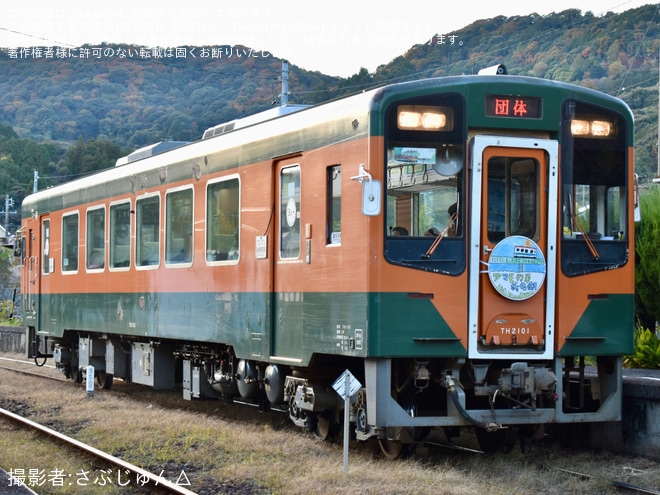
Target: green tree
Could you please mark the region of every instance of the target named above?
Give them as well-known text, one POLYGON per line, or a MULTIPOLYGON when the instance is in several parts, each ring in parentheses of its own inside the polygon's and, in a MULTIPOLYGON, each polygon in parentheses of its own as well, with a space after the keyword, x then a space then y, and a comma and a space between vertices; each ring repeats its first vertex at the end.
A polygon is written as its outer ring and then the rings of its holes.
MULTIPOLYGON (((87 174, 105 169, 114 166, 118 158, 127 154, 128 151, 122 150, 119 146, 108 141, 102 140, 90 139, 85 141, 81 136, 77 142, 68 149, 66 156, 60 165, 60 173, 67 176, 87 174)), ((72 177, 65 177, 65 180, 70 180, 72 177)))
POLYGON ((12 139, 12 138, 17 140, 18 136, 12 127, 0 123, 0 139, 6 139, 4 138, 12 139))
POLYGON ((17 286, 19 282, 16 269, 16 259, 13 255, 12 249, 0 247, 0 288, 11 287, 17 286))
POLYGON ((655 328, 655 322, 660 320, 660 276, 660 188, 652 186, 640 196, 640 204, 642 220, 636 227, 636 272, 635 277, 637 312, 638 318, 645 328, 655 328))
MULTIPOLYGON (((9 194, 18 206, 26 193, 31 189, 34 171, 38 171, 40 175, 46 175, 49 168, 58 158, 61 153, 53 144, 42 145, 28 139, 17 139, 13 137, 6 139, 0 138, 0 194, 9 194)), ((5 133, 0 129, 0 133, 5 133)))

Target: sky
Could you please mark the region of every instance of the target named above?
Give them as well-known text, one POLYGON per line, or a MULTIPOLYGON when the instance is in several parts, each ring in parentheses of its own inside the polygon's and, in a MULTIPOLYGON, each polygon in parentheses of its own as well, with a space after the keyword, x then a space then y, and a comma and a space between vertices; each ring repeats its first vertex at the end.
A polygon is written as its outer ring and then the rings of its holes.
POLYGON ((453 33, 477 20, 495 17, 537 14, 542 15, 574 8, 599 16, 609 12, 619 13, 648 4, 655 4, 654 0, 554 0, 550 2, 469 0, 460 2, 465 8, 458 10, 448 6, 457 0, 398 0, 376 3, 358 0, 335 0, 325 5, 311 1, 293 0, 286 1, 258 0, 245 1, 199 0, 180 2, 121 0, 94 2, 78 0, 60 0, 45 6, 34 5, 44 2, 10 2, 4 5, 0 21, 0 47, 9 48, 44 46, 76 48, 86 44, 135 44, 150 47, 175 47, 194 46, 211 48, 223 45, 245 45, 255 50, 254 55, 279 57, 305 69, 329 75, 347 77, 364 68, 370 72, 404 53, 414 45, 429 42, 435 34, 444 35, 456 43, 469 44, 470 40, 450 38, 453 33))

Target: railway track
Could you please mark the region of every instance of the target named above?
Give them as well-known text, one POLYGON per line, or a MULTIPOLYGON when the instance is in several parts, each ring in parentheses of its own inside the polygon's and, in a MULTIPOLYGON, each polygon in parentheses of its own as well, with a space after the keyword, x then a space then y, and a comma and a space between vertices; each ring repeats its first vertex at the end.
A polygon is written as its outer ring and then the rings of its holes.
MULTIPOLYGON (((207 413, 211 416, 215 416, 218 411, 225 410, 226 406, 218 408, 216 401, 209 401, 187 402, 175 404, 165 401, 159 402, 156 396, 162 394, 160 392, 147 399, 139 396, 135 396, 134 393, 126 393, 122 391, 114 390, 109 391, 103 390, 99 395, 101 398, 104 394, 129 396, 131 400, 148 401, 149 404, 160 405, 163 407, 194 411, 193 406, 212 406, 205 408, 202 412, 207 413)), ((113 456, 109 456, 109 458, 99 457, 103 462, 116 467, 118 469, 129 471, 134 479, 139 476, 141 480, 148 481, 155 489, 159 489, 164 493, 194 493, 180 485, 174 487, 181 491, 166 491, 165 480, 160 476, 154 473, 148 474, 140 468, 115 464, 113 456)), ((18 373, 33 376, 41 379, 48 378, 60 382, 68 382, 70 385, 70 380, 65 380, 59 377, 54 373, 50 377, 47 371, 40 367, 39 373, 29 369, 19 369, 23 366, 28 365, 33 366, 33 363, 18 359, 8 359, 0 356, 0 369, 6 369, 18 373), (45 370, 47 374, 43 374, 45 370)), ((660 492, 656 489, 651 489, 633 484, 620 481, 613 481, 612 484, 618 492, 623 494, 660 495, 660 492)), ((560 472, 567 478, 571 477, 583 480, 587 480, 597 477, 578 472, 580 469, 578 465, 574 471, 563 470, 559 468, 554 468, 544 463, 544 471, 554 470, 560 472)), ((482 457, 483 453, 473 449, 442 444, 442 445, 429 442, 429 446, 433 450, 440 451, 438 450, 458 449, 465 455, 476 454, 482 457)), ((245 423, 248 419, 244 413, 239 422, 245 423)), ((90 447, 91 452, 81 449, 83 451, 95 456, 94 448, 90 447)), ((262 422, 265 418, 262 413, 255 412, 255 414, 261 416, 262 422)), ((76 441, 72 439, 73 443, 71 448, 77 448, 76 441)), ((244 405, 234 407, 245 411, 244 405)), ((120 381, 118 388, 124 387, 124 383, 120 381)), ((636 480, 623 477, 625 481, 634 481, 636 480)), ((234 423, 234 420, 223 418, 223 419, 234 423)), ((591 472, 588 469, 583 469, 585 473, 591 472)), ((130 384, 126 387, 130 390, 130 384)), ((486 458, 481 462, 487 462, 486 458)), ((249 411, 255 408, 248 408, 249 411)), ((13 421, 13 417, 9 418, 13 421)), ((123 462, 119 459, 116 460, 123 462)))
MULTIPOLYGON (((632 484, 614 480, 611 484, 623 495, 660 495, 660 491, 655 489, 647 488, 632 484)), ((547 469, 551 469, 565 473, 567 475, 575 477, 584 480, 588 480, 593 477, 589 474, 583 473, 571 470, 562 469, 553 467, 547 467, 547 469)))
MULTIPOLYGON (((197 495, 197 491, 192 491, 185 486, 192 486, 184 470, 157 474, 144 469, 47 427, 26 419, 20 415, 0 407, 0 420, 4 417, 27 430, 32 430, 52 439, 56 443, 78 451, 91 457, 94 465, 104 465, 103 473, 113 473, 115 478, 121 478, 125 484, 130 479, 132 484, 140 493, 151 492, 161 494, 188 494, 197 495)), ((155 392, 148 390, 151 396, 135 395, 137 390, 145 391, 144 387, 120 381, 117 385, 126 390, 102 390, 101 395, 119 397, 144 404, 149 408, 155 407, 171 410, 177 409, 193 413, 199 412, 212 416, 219 409, 205 406, 215 401, 183 402, 173 402, 171 398, 158 399, 154 400, 156 395, 172 396, 165 391, 155 392)), ((34 362, 26 360, 0 356, 0 370, 5 370, 18 375, 56 382, 71 387, 85 388, 83 383, 82 387, 65 378, 51 365, 41 366, 38 371, 34 371, 34 362), (53 370, 52 374, 48 372, 49 367, 53 370)), ((248 422, 247 416, 240 419, 223 417, 222 421, 233 422, 248 422)), ((106 484, 118 486, 119 480, 117 479, 108 479, 106 484)), ((256 410, 256 406, 247 410, 256 410)), ((234 487, 230 481, 230 489, 234 487)), ((248 490, 244 493, 254 493, 248 490)))
POLYGON ((174 483, 164 478, 159 474, 155 474, 72 438, 9 411, 0 408, 0 415, 20 425, 21 427, 35 431, 71 448, 75 449, 91 456, 103 464, 122 471, 126 474, 130 473, 130 478, 134 479, 140 487, 152 489, 156 493, 184 495, 195 495, 195 492, 189 490, 180 484, 174 483))
POLYGON ((660 495, 660 490, 651 489, 645 488, 631 484, 616 481, 612 483, 619 491, 619 492, 625 495, 660 495))

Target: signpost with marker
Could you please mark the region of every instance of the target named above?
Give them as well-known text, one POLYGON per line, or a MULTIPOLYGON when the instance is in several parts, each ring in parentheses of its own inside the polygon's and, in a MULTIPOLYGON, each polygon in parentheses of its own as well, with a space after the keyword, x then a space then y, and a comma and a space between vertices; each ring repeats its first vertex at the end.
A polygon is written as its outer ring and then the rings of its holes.
POLYGON ((363 386, 347 369, 332 385, 333 389, 344 399, 344 437, 343 441, 344 449, 344 472, 348 473, 348 451, 349 443, 350 421, 350 403, 351 397, 363 386))
POLYGON ((94 397, 94 381, 95 371, 93 366, 89 365, 86 369, 86 392, 89 397, 94 397))

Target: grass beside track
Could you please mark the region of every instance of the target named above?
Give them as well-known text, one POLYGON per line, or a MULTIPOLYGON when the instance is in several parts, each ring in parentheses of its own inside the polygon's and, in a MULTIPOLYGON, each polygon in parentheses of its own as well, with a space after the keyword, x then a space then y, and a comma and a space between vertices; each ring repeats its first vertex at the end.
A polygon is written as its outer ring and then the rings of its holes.
MULTIPOLYGON (((56 383, 0 370, 0 406, 45 425, 173 481, 191 482, 187 488, 200 494, 352 494, 515 495, 540 494, 555 495, 616 493, 610 482, 614 479, 648 487, 660 487, 660 464, 640 458, 630 459, 603 453, 567 453, 555 446, 538 444, 531 454, 524 455, 517 449, 506 455, 485 456, 434 448, 428 457, 394 461, 384 461, 373 446, 351 447, 348 474, 343 471, 342 445, 315 442, 308 434, 277 426, 274 422, 238 421, 199 412, 165 408, 151 403, 98 392, 89 398, 83 386, 75 386, 71 383, 56 383), (567 474, 566 470, 589 474, 590 478, 567 474)), ((83 463, 37 435, 19 430, 14 424, 0 420, 0 466, 6 470, 43 470, 47 475, 57 469, 70 477, 62 488, 48 483, 38 489, 39 493, 101 495, 136 493, 117 485, 117 474, 102 487, 93 482, 104 475, 101 468, 83 463), (86 468, 89 472, 88 486, 79 486, 78 473, 86 468)), ((246 406, 232 406, 240 410, 253 411, 246 406)))

